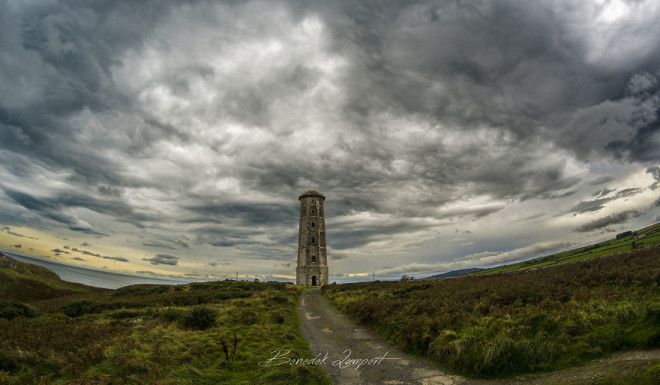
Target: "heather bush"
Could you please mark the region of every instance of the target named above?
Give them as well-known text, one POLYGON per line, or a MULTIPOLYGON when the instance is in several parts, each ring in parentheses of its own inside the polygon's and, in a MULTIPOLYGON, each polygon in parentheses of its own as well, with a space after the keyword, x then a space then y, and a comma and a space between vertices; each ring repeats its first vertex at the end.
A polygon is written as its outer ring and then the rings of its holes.
POLYGON ((38 315, 38 311, 33 307, 27 304, 21 302, 15 301, 0 301, 0 318, 4 319, 11 320, 17 317, 26 317, 30 318, 34 317, 38 315))
POLYGON ((78 301, 70 302, 63 306, 61 310, 66 315, 73 318, 92 313, 96 312, 100 310, 100 303, 90 300, 80 300, 78 301))
POLYGON ((188 329, 197 330, 203 330, 208 329, 216 325, 216 313, 213 309, 206 307, 196 307, 183 314, 181 320, 181 324, 184 328, 188 329))

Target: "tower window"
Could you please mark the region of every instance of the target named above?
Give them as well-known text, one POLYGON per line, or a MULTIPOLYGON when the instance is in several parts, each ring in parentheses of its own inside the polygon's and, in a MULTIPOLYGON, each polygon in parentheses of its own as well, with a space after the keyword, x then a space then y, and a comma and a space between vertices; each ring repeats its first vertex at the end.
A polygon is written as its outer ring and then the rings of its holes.
POLYGON ((316 263, 316 258, 313 254, 311 257, 311 262, 316 263))
POLYGON ((311 227, 314 228, 315 227, 315 223, 313 222, 311 222, 311 227))
POLYGON ((311 244, 314 245, 316 244, 315 238, 313 236, 311 239, 311 244))

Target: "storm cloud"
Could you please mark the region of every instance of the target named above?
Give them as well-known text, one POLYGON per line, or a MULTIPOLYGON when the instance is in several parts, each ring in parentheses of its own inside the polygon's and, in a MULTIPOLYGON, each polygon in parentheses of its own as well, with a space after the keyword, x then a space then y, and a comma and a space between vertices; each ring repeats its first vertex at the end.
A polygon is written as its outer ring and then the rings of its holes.
POLYGON ((551 1, 400 2, 272 1, 111 2, 94 1, 10 2, 0 8, 0 86, 4 91, 0 103, 0 224, 38 228, 86 239, 93 236, 106 246, 133 249, 131 263, 177 265, 179 260, 208 266, 219 255, 244 271, 272 265, 253 261, 294 261, 299 194, 313 187, 327 195, 328 247, 337 251, 336 270, 373 269, 372 265, 426 263, 492 250, 518 250, 571 237, 613 225, 646 225, 655 218, 660 156, 660 6, 653 1, 580 2, 576 4, 551 1), (461 227, 471 231, 457 238, 454 229, 461 227), (182 255, 156 254, 154 249, 182 255))
POLYGON ((574 206, 571 210, 574 214, 579 214, 587 212, 593 212, 598 211, 604 207, 605 207, 606 203, 619 199, 627 198, 640 193, 644 190, 640 188, 629 188, 618 191, 614 194, 610 195, 615 189, 610 190, 605 188, 595 193, 595 195, 602 198, 583 201, 574 206))
POLYGON ((620 223, 624 222, 630 218, 636 217, 642 214, 637 211, 633 210, 629 210, 609 215, 587 223, 576 228, 576 231, 581 232, 586 232, 600 229, 611 225, 620 223))

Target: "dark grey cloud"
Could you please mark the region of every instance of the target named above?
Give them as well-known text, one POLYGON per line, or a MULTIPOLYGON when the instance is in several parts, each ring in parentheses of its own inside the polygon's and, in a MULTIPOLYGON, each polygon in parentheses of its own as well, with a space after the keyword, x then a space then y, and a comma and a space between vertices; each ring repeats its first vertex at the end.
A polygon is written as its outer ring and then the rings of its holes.
POLYGON ((558 199, 568 197, 573 195, 577 193, 577 191, 575 190, 568 190, 568 191, 552 193, 543 194, 543 193, 540 194, 536 197, 543 199, 558 199))
POLYGON ((603 188, 593 193, 592 196, 597 197, 601 197, 609 195, 610 193, 615 191, 617 189, 610 189, 606 187, 603 188))
POLYGON ((332 260, 343 260, 349 258, 349 257, 350 256, 345 253, 334 251, 333 251, 329 253, 329 258, 332 260))
POLYGON ((660 166, 653 166, 655 167, 650 167, 646 169, 646 172, 652 175, 655 181, 651 186, 651 189, 655 190, 658 186, 660 183, 660 166))
POLYGON ((152 242, 148 243, 143 243, 143 246, 155 248, 171 250, 179 250, 179 248, 177 248, 167 243, 161 242, 152 242))
POLYGON ((628 210, 606 216, 587 223, 577 227, 575 231, 582 232, 588 232, 604 228, 611 225, 623 223, 629 219, 640 216, 642 213, 638 211, 634 210, 628 210))
POLYGON ((617 192, 613 198, 618 199, 625 198, 633 196, 642 192, 644 190, 641 188, 627 188, 617 192))
POLYGON ((608 196, 611 192, 615 191, 615 189, 603 189, 596 193, 595 196, 605 196, 601 198, 583 201, 574 206, 570 211, 575 214, 579 214, 598 211, 604 207, 607 202, 630 197, 640 193, 644 190, 640 188, 627 188, 619 191, 615 194, 608 196))
POLYGON ((99 185, 97 188, 98 192, 103 195, 113 196, 117 197, 121 195, 121 190, 115 187, 106 185, 99 185))
POLYGON ((5 194, 16 202, 27 209, 40 212, 46 217, 60 223, 64 224, 70 229, 75 231, 94 232, 90 225, 86 224, 78 218, 68 213, 58 210, 57 207, 50 202, 42 200, 25 193, 18 191, 5 189, 5 194))
POLYGON ((245 245, 249 245, 253 243, 248 239, 234 239, 224 238, 218 240, 207 242, 210 244, 217 247, 235 247, 245 245))
POLYGON ((415 222, 406 220, 390 220, 392 221, 364 222, 358 222, 341 226, 333 227, 327 231, 327 243, 332 245, 335 250, 343 250, 365 245, 371 242, 388 238, 395 234, 418 231, 427 228, 429 224, 415 222))
POLYGON ((242 259, 248 261, 254 259, 283 260, 290 260, 296 251, 297 241, 297 223, 290 223, 280 226, 276 224, 267 227, 260 224, 250 226, 232 225, 235 220, 229 217, 224 225, 219 223, 213 224, 212 222, 219 222, 217 216, 214 221, 191 230, 194 237, 193 244, 202 244, 217 247, 220 254, 230 249, 232 253, 240 253, 242 259))
POLYGON ((148 261, 152 264, 156 265, 160 264, 165 265, 177 266, 179 258, 175 256, 164 254, 158 254, 153 257, 149 258, 143 258, 143 260, 148 261))
POLYGON ((442 218, 458 219, 467 217, 477 219, 482 218, 497 212, 504 208, 501 206, 489 206, 485 207, 474 207, 449 210, 445 211, 437 217, 442 218))
POLYGON ((604 207, 606 203, 612 200, 612 198, 603 198, 599 199, 583 201, 579 203, 571 209, 571 212, 578 214, 590 212, 598 211, 604 207))
POLYGON ((19 233, 12 231, 10 227, 6 226, 5 226, 1 228, 3 229, 2 230, 8 234, 11 235, 21 238, 26 238, 34 240, 38 239, 37 238, 29 236, 19 233))
POLYGON ((598 177, 588 182, 589 185, 594 186, 595 186, 610 182, 615 180, 616 178, 610 175, 608 175, 604 176, 598 177))
POLYGON ((296 203, 293 201, 288 204, 237 203, 223 203, 198 205, 187 207, 190 211, 196 215, 187 220, 191 222, 211 223, 217 220, 226 221, 233 221, 237 220, 241 225, 258 225, 281 224, 295 224, 297 220, 298 208, 296 203))
POLYGON ((143 221, 155 219, 153 215, 139 212, 123 201, 118 199, 103 199, 75 192, 62 192, 54 197, 40 198, 27 193, 9 188, 4 188, 5 194, 15 202, 28 209, 39 213, 47 218, 66 225, 69 229, 101 236, 107 235, 96 230, 90 225, 70 212, 70 208, 85 208, 103 214, 108 214, 121 221, 129 222, 139 227, 143 221))
POLYGON ((162 249, 173 250, 177 250, 186 249, 190 247, 189 242, 183 240, 172 236, 167 237, 160 235, 152 236, 153 240, 147 242, 143 242, 143 246, 162 249))
MULTIPOLYGON (((129 262, 128 258, 122 257, 108 256, 100 254, 100 253, 93 252, 88 250, 80 249, 73 247, 74 248, 70 248, 71 252, 76 252, 85 255, 108 260, 112 260, 122 262, 129 262)), ((70 252, 68 251, 63 251, 64 253, 69 254, 70 252)), ((58 250, 60 249, 55 249, 58 250)))
POLYGON ((536 213, 538 214, 533 214, 516 220, 516 222, 521 222, 535 220, 543 217, 547 215, 547 213, 536 213))

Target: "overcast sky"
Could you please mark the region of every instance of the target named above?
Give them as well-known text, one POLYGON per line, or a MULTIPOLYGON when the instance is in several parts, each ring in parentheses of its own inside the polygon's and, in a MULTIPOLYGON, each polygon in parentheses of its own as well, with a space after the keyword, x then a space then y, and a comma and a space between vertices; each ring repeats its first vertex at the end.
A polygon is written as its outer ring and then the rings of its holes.
POLYGON ((299 194, 313 187, 326 195, 327 239, 331 281, 376 274, 380 277, 419 276, 458 268, 495 265, 549 253, 615 236, 616 232, 656 223, 660 214, 660 2, 654 0, 546 1, 231 1, 150 2, 121 1, 1 1, 0 7, 0 248, 77 265, 115 270, 212 278, 237 273, 269 277, 295 275, 299 194))

